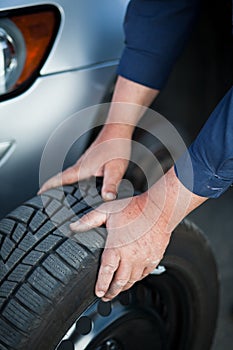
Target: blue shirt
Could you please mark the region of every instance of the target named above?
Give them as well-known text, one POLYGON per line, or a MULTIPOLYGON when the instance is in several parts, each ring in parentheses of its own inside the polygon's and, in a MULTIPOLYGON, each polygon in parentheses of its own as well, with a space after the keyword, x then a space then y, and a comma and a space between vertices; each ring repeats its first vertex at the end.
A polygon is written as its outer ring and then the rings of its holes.
MULTIPOLYGON (((128 6, 124 22, 125 38, 125 46, 118 69, 118 74, 130 80, 152 88, 160 90, 164 85, 176 60, 188 39, 199 10, 199 0, 131 0, 128 6)), ((215 198, 220 196, 233 182, 233 88, 229 91, 215 109, 194 142, 186 153, 176 162, 175 168, 176 174, 182 183, 193 192, 201 196, 215 198)))

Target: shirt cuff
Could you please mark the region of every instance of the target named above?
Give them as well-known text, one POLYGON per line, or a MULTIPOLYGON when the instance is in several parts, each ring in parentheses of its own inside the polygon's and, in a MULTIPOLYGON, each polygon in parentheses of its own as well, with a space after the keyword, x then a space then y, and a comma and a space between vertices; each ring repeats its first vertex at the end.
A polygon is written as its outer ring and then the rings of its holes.
POLYGON ((224 178, 216 174, 210 169, 207 168, 200 160, 196 158, 192 151, 192 146, 190 146, 189 150, 180 158, 176 161, 175 166, 175 171, 176 175, 183 185, 192 192, 199 196, 211 198, 217 198, 221 196, 232 184, 232 179, 224 178))
POLYGON ((158 55, 153 54, 153 55, 148 52, 143 51, 139 51, 126 47, 123 52, 118 68, 117 73, 125 78, 140 84, 154 89, 161 90, 164 86, 172 69, 172 65, 163 58, 158 55))

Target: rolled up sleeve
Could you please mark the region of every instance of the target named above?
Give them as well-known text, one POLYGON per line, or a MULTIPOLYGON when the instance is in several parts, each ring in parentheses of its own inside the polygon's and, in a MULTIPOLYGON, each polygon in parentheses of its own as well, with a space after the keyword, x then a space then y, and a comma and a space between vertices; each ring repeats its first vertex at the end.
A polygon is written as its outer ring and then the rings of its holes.
POLYGON ((216 198, 223 194, 233 182, 233 88, 231 88, 214 110, 196 139, 189 148, 187 152, 176 162, 175 167, 176 174, 180 181, 192 192, 200 196, 212 198, 216 198))
POLYGON ((120 62, 118 70, 118 74, 128 79, 146 86, 160 90, 165 84, 174 63, 181 52, 189 36, 198 13, 199 5, 199 0, 131 0, 128 6, 124 22, 125 40, 125 47, 120 62))

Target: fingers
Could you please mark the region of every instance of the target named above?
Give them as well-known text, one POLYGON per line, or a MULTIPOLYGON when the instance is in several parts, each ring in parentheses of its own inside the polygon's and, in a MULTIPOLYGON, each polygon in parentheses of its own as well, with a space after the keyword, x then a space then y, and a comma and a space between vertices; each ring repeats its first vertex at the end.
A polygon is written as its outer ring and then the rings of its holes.
POLYGON ((136 282, 140 280, 142 273, 141 267, 138 267, 132 271, 129 279, 125 285, 122 289, 121 291, 124 291, 130 289, 136 282))
POLYGON ((162 259, 156 259, 158 260, 150 261, 149 263, 144 269, 139 280, 142 280, 143 279, 153 272, 156 268, 161 260, 162 259))
POLYGON ((73 167, 68 168, 63 172, 56 175, 51 178, 43 184, 38 193, 38 195, 39 195, 48 190, 52 188, 54 188, 67 184, 71 184, 77 181, 78 179, 78 172, 77 167, 73 166, 73 167))
POLYGON ((158 261, 154 262, 151 261, 147 266, 139 265, 132 262, 130 264, 129 260, 121 260, 120 253, 113 249, 108 249, 104 251, 102 257, 102 261, 97 280, 96 287, 96 295, 102 298, 103 301, 108 301, 112 299, 117 296, 121 292, 131 288, 136 282, 141 280, 150 274, 154 270, 157 265, 158 261))
POLYGON ((120 261, 117 269, 113 273, 108 275, 104 275, 105 269, 101 270, 101 275, 99 274, 96 288, 96 292, 97 296, 102 297, 103 301, 108 301, 112 299, 122 292, 131 288, 137 281, 141 280, 142 272, 143 274, 143 269, 139 266, 134 267, 126 261, 120 261), (105 283, 106 281, 107 279, 107 283, 105 283), (101 289, 101 293, 99 292, 101 289))
POLYGON ((141 279, 145 278, 147 276, 156 269, 157 265, 153 265, 153 266, 146 267, 143 272, 141 276, 141 279))
POLYGON ((123 166, 124 161, 120 160, 112 160, 105 164, 103 172, 103 167, 98 168, 93 174, 90 169, 80 165, 82 165, 81 158, 77 164, 54 176, 44 183, 38 192, 38 195, 40 195, 44 192, 50 189, 65 185, 71 184, 85 179, 93 175, 96 176, 103 176, 102 196, 105 201, 112 200, 116 199, 117 193, 117 185, 123 177, 126 167, 123 166))
MULTIPOLYGON (((111 282, 113 278, 115 272, 118 268, 120 260, 120 258, 116 251, 113 249, 105 249, 102 255, 102 259, 101 264, 99 271, 95 289, 96 295, 101 298, 104 297, 109 288, 111 282)), ((105 299, 103 298, 103 300, 107 300, 105 299)))
POLYGON ((120 262, 119 266, 111 282, 109 287, 104 296, 103 300, 106 301, 113 299, 115 297, 124 290, 124 289, 127 285, 129 289, 130 288, 134 282, 133 280, 132 284, 130 278, 132 267, 132 266, 127 263, 121 262, 120 262))
MULTIPOLYGON (((44 183, 38 193, 38 195, 39 195, 48 190, 52 188, 55 188, 64 185, 68 185, 88 178, 94 175, 91 168, 87 166, 83 162, 85 158, 85 153, 77 162, 76 164, 68 168, 64 171, 54 176, 44 183)), ((95 177, 96 176, 101 176, 103 175, 103 171, 101 167, 96 171, 95 177)))
POLYGON ((94 210, 88 213, 82 217, 82 218, 75 222, 70 225, 70 227, 72 231, 80 232, 87 231, 95 227, 98 227, 102 225, 106 222, 107 218, 107 212, 101 209, 103 206, 100 206, 97 210, 94 210))
POLYGON ((98 297, 102 298, 103 301, 108 301, 114 298, 120 293, 125 290, 131 288, 134 283, 140 280, 143 272, 143 268, 139 265, 135 265, 127 260, 125 259, 121 260, 120 252, 118 250, 109 248, 111 249, 105 249, 102 255, 102 259, 96 284, 95 292, 98 297))
POLYGON ((121 180, 124 174, 125 170, 124 162, 123 160, 115 159, 105 164, 104 169, 104 176, 102 190, 102 195, 103 199, 107 201, 116 199, 117 193, 117 186, 121 180))
POLYGON ((50 189, 50 188, 54 188, 62 185, 61 174, 57 174, 57 175, 51 178, 43 184, 37 194, 40 195, 44 192, 50 189))

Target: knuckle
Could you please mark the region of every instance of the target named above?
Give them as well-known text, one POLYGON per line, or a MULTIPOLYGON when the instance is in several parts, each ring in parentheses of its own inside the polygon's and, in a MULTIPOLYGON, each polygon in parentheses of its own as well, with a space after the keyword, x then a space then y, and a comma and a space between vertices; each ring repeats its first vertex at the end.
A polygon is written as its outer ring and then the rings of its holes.
POLYGON ((104 265, 102 270, 103 270, 104 273, 111 274, 115 272, 115 266, 111 264, 106 264, 108 265, 104 265))
POLYGON ((102 261, 103 266, 110 266, 115 267, 117 264, 118 258, 119 260, 119 255, 116 249, 110 248, 106 248, 108 249, 105 249, 102 255, 101 261, 102 261))
POLYGON ((80 219, 79 217, 79 221, 81 224, 85 224, 90 221, 90 217, 89 214, 87 214, 83 215, 80 219))
POLYGON ((153 257, 149 258, 146 259, 146 264, 150 266, 151 265, 157 265, 160 261, 162 259, 156 259, 153 257))
POLYGON ((125 279, 116 279, 115 283, 116 287, 122 288, 122 287, 126 285, 128 281, 125 279))
POLYGON ((110 287, 107 293, 106 294, 106 295, 111 296, 112 296, 112 297, 116 295, 121 291, 122 287, 118 287, 120 286, 118 285, 114 282, 113 282, 110 287))
POLYGON ((128 284, 126 285, 122 288, 122 292, 127 290, 131 288, 132 286, 132 284, 128 284))

